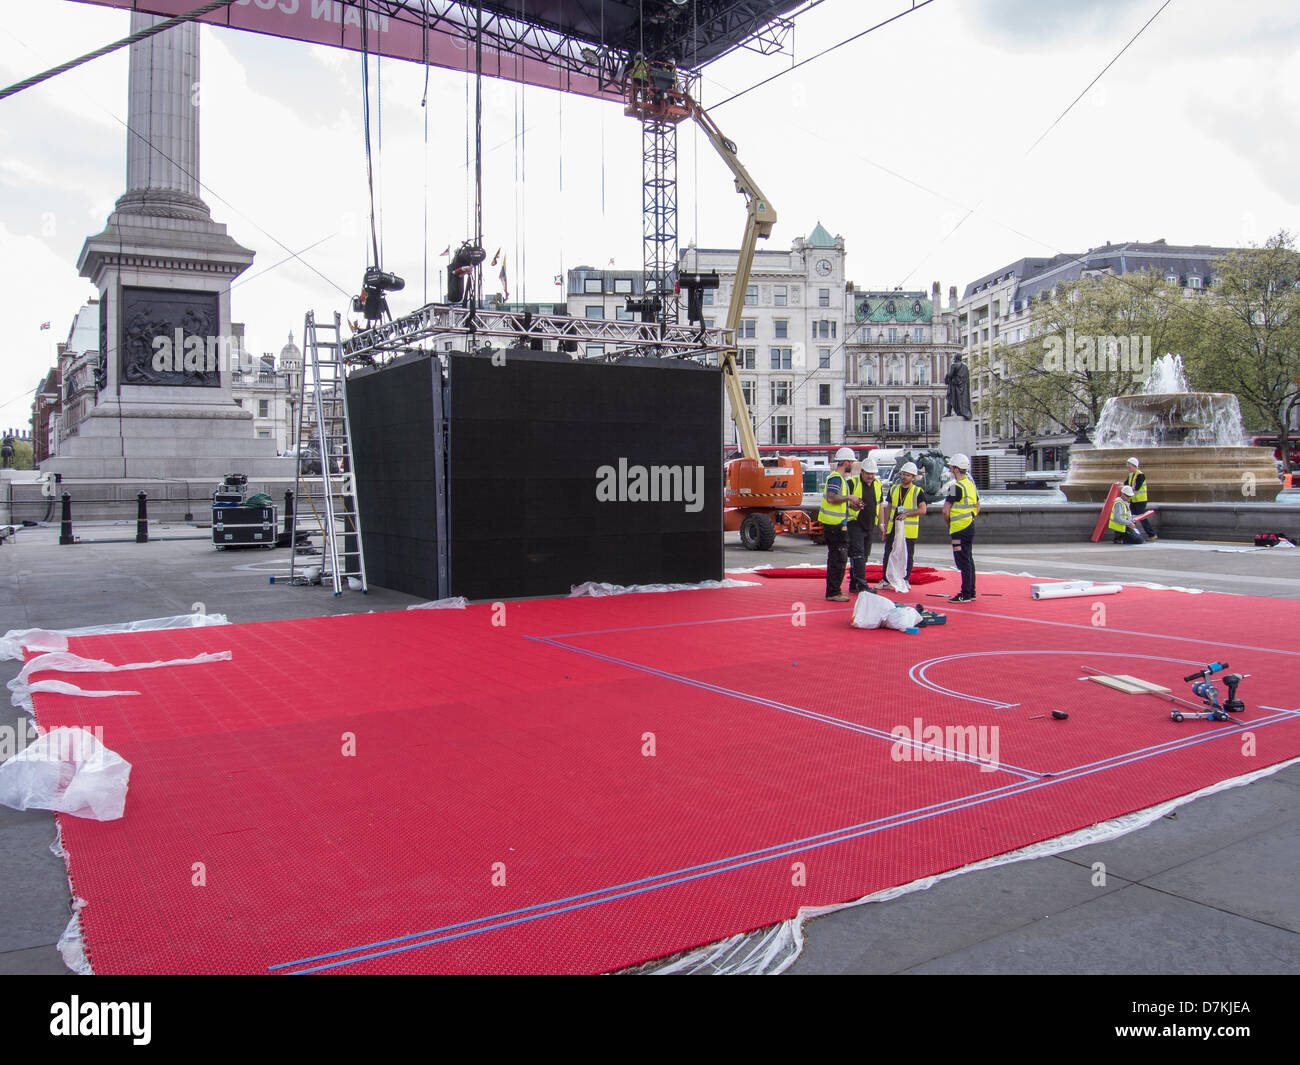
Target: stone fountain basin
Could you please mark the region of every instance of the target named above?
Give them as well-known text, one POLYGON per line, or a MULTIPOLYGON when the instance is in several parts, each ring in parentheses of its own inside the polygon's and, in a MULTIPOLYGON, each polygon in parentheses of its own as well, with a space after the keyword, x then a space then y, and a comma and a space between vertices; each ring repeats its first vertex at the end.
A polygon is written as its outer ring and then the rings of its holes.
MULTIPOLYGON (((1282 489, 1271 449, 1256 447, 1167 446, 1157 447, 1071 449, 1069 475, 1060 487, 1069 502, 1104 502, 1113 483, 1124 481, 1128 472, 1126 464, 1129 457, 1137 457, 1148 484, 1148 503, 1207 502, 1232 503, 1273 502, 1282 489)), ((1124 400, 1170 400, 1218 395, 1193 393, 1184 395, 1130 396, 1124 400)))

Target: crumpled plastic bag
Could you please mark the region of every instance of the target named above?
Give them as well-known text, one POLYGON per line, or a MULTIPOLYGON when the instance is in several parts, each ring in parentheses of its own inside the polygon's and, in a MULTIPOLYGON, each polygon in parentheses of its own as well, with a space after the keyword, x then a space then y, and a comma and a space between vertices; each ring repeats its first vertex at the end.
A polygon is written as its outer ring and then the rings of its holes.
POLYGON ((897 521, 892 549, 886 561, 884 572, 884 580, 896 592, 905 593, 910 591, 910 584, 907 578, 908 561, 907 554, 907 541, 903 521, 897 521))
POLYGON ((900 631, 918 627, 921 620, 921 615, 914 607, 900 605, 895 607, 886 614, 881 624, 886 627, 900 631))
POLYGON ((37 808, 100 821, 120 819, 123 815, 131 764, 103 745, 93 733, 86 729, 59 727, 44 734, 0 766, 0 802, 17 810, 37 808))
POLYGON ((865 591, 859 593, 854 605, 851 623, 852 627, 867 629, 878 628, 890 612, 895 609, 895 604, 885 597, 865 591))

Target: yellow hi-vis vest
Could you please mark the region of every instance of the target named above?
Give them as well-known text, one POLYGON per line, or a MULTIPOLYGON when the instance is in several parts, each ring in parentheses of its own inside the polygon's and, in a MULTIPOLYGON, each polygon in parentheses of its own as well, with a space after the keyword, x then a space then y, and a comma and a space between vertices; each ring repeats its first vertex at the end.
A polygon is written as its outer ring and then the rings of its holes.
POLYGON ((877 522, 882 495, 881 483, 878 478, 874 479, 870 486, 865 485, 861 477, 851 478, 852 486, 849 493, 863 499, 864 505, 860 511, 855 512, 849 520, 856 520, 873 525, 877 522), (875 507, 869 509, 865 504, 868 493, 874 496, 875 507), (867 488, 868 492, 862 490, 867 488))
POLYGON ((979 509, 979 501, 976 487, 969 476, 965 476, 956 484, 963 489, 962 501, 951 504, 949 510, 949 535, 960 532, 971 525, 979 509))
POLYGON ((1121 496, 1116 501, 1112 509, 1108 524, 1110 530, 1117 533, 1125 533, 1128 528, 1128 522, 1131 518, 1130 502, 1121 496))
MULTIPOLYGON (((894 530, 895 516, 896 509, 913 509, 917 507, 920 490, 920 485, 915 482, 904 492, 901 482, 891 487, 889 495, 890 509, 886 535, 892 534, 894 530)), ((919 535, 919 515, 912 515, 904 518, 905 539, 916 540, 919 535)))
POLYGON ((1138 505, 1146 503, 1148 497, 1147 490, 1146 479, 1140 470, 1127 476, 1125 483, 1134 488, 1134 494, 1130 501, 1130 505, 1138 505), (1141 485, 1136 482, 1140 476, 1142 478, 1141 485))
POLYGON ((838 486, 837 493, 842 496, 847 496, 850 491, 850 485, 853 479, 846 475, 834 470, 827 478, 818 515, 818 520, 821 524, 835 526, 843 525, 846 521, 848 516, 848 507, 847 502, 832 504, 827 499, 827 494, 831 489, 831 478, 837 479, 838 486))

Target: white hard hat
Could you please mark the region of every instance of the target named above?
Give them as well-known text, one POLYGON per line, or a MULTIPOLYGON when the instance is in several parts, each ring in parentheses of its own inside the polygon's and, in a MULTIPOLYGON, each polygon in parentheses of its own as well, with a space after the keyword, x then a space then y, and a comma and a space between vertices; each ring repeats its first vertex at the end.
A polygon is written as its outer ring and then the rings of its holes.
POLYGON ((834 461, 837 463, 844 461, 852 461, 856 460, 856 453, 850 447, 841 447, 835 454, 834 461))
POLYGON ((1125 484, 1120 490, 1122 495, 1126 497, 1130 497, 1134 495, 1135 491, 1133 487, 1125 484))
POLYGON ((963 453, 958 453, 951 456, 949 460, 949 465, 957 467, 965 471, 970 469, 970 460, 968 456, 963 453))
POLYGON ((861 473, 878 474, 878 468, 875 458, 869 455, 861 464, 861 473))
POLYGON ((1130 457, 1127 461, 1128 465, 1136 466, 1140 467, 1140 463, 1138 457, 1130 457))
POLYGON ((899 471, 900 474, 907 473, 915 476, 919 474, 917 466, 913 462, 908 462, 903 465, 899 471))

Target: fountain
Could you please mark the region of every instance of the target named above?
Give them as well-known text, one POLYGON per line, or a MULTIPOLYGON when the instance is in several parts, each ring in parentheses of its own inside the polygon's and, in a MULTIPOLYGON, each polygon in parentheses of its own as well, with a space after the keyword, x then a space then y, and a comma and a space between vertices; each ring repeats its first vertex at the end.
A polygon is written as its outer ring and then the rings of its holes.
POLYGON ((1154 362, 1139 394, 1108 399, 1094 433, 1094 446, 1089 449, 1072 449, 1068 477, 1061 487, 1069 502, 1104 502, 1112 484, 1125 478, 1127 458, 1136 456, 1147 479, 1150 503, 1197 502, 1273 502, 1281 489, 1271 449, 1246 445, 1238 399, 1233 394, 1190 392, 1179 355, 1167 354, 1154 362))

